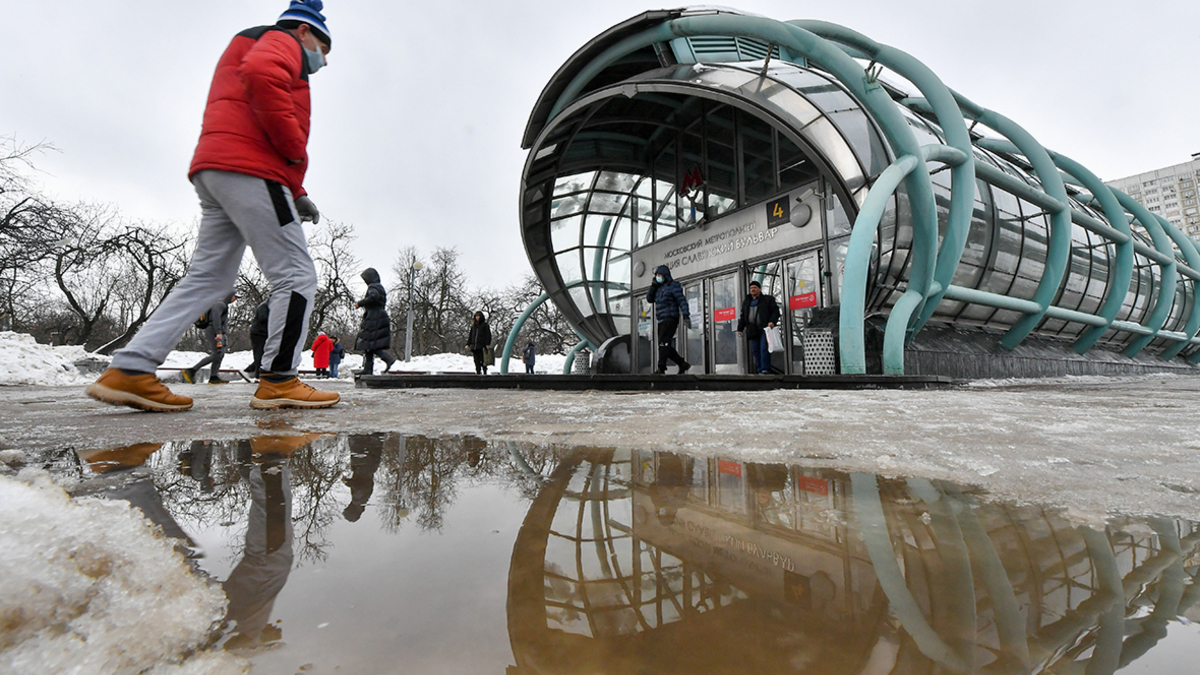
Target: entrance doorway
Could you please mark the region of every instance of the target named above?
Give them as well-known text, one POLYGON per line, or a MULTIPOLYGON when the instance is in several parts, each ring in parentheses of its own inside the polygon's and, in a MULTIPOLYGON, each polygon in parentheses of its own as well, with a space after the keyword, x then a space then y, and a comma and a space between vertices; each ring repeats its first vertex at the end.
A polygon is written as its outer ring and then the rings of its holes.
POLYGON ((790 369, 793 374, 805 374, 805 363, 804 334, 812 319, 815 312, 822 305, 822 296, 819 252, 814 251, 786 261, 786 320, 785 339, 790 359, 790 369))
POLYGON ((744 372, 742 365, 742 350, 739 346, 742 342, 736 334, 736 330, 741 300, 744 294, 740 286, 737 271, 708 279, 711 300, 709 316, 710 340, 712 347, 711 361, 713 365, 712 372, 716 374, 740 374, 744 372))

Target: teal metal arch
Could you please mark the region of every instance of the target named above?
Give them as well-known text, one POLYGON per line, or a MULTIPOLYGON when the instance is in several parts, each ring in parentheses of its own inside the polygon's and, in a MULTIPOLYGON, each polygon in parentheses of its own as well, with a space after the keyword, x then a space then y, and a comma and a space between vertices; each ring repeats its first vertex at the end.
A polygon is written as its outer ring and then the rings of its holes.
MULTIPOLYGON (((851 229, 840 296, 839 331, 841 373, 866 373, 865 310, 873 243, 890 200, 902 186, 912 211, 912 241, 902 296, 890 308, 884 335, 883 370, 889 374, 904 374, 904 351, 909 342, 928 323, 942 299, 1011 310, 1022 315, 999 340, 1004 349, 1015 349, 1047 318, 1086 325, 1072 347, 1083 354, 1114 330, 1135 335, 1124 353, 1132 358, 1158 339, 1172 343, 1158 355, 1167 360, 1200 343, 1200 246, 1127 196, 1104 185, 1095 174, 1073 160, 1049 150, 1021 126, 997 112, 978 105, 945 85, 929 68, 910 55, 838 25, 819 21, 782 21, 716 11, 710 14, 667 18, 663 22, 623 38, 590 59, 556 96, 547 119, 553 119, 584 94, 597 75, 640 49, 687 37, 718 36, 755 39, 823 69, 850 91, 878 126, 896 159, 872 183, 851 229), (1043 209, 1049 218, 1045 265, 1029 300, 953 285, 970 231, 978 180, 991 185, 1043 209), (1116 252, 1105 295, 1094 314, 1054 305, 1062 289, 1072 254, 1072 227, 1078 225, 1112 242, 1116 252), (1133 278, 1135 253, 1158 265, 1160 284, 1148 316, 1140 323, 1118 320, 1133 278), (919 145, 899 107, 903 106, 934 117, 945 136, 945 145, 919 145), (950 169, 950 205, 944 235, 940 236, 929 162, 939 162, 950 169), (1163 329, 1175 305, 1179 276, 1189 279, 1192 299, 1183 332, 1163 329), (978 158, 982 151, 997 153, 1029 165, 1036 180, 1028 183, 978 158), (913 84, 922 96, 894 100, 877 78, 885 67, 913 84), (1153 246, 1147 246, 1131 232, 1131 218, 1148 232, 1153 246), (1073 205, 1078 202, 1097 207, 1108 223, 1073 205), (979 124, 995 134, 988 138, 974 131, 979 124), (1068 184, 1086 189, 1090 194, 1067 191, 1068 184)), ((1188 360, 1200 363, 1200 349, 1193 349, 1188 360)))

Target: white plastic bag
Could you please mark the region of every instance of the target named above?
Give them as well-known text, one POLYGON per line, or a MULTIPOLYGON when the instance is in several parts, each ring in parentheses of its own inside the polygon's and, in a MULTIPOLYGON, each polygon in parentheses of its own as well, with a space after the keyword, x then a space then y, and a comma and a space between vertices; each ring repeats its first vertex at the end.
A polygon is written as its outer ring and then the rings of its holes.
POLYGON ((782 352, 784 348, 783 346, 780 328, 777 326, 770 326, 763 329, 766 336, 769 350, 771 353, 782 352))

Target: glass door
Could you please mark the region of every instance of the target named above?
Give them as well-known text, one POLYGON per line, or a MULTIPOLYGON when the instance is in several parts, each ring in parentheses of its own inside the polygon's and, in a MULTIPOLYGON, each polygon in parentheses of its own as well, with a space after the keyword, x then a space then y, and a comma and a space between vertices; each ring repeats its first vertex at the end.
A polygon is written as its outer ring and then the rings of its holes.
POLYGON ((738 274, 736 272, 710 279, 710 341, 712 348, 713 374, 739 374, 745 372, 741 365, 742 356, 736 331, 740 300, 742 296, 738 283, 738 274))
POLYGON ((646 301, 645 293, 641 293, 636 301, 637 314, 636 319, 637 332, 634 342, 633 349, 635 357, 635 373, 646 374, 652 372, 654 360, 657 356, 655 352, 655 336, 654 305, 646 301))
POLYGON ((811 252, 786 262, 787 292, 786 301, 789 329, 785 342, 790 344, 791 371, 795 374, 804 374, 803 332, 811 321, 815 311, 821 304, 820 267, 819 253, 811 252))
MULTIPOLYGON (((747 281, 747 288, 743 290, 743 295, 749 292, 748 286, 751 281, 758 281, 763 295, 769 295, 775 299, 780 311, 780 319, 776 325, 781 328, 782 337, 783 315, 785 311, 784 286, 781 270, 783 266, 781 261, 776 260, 750 267, 749 277, 747 281)), ((787 369, 786 362, 788 358, 785 350, 772 354, 770 359, 771 373, 786 373, 787 369)), ((746 355, 747 372, 754 372, 755 361, 747 340, 746 355)))
POLYGON ((705 317, 703 297, 703 282, 695 282, 683 286, 684 295, 688 304, 690 316, 698 321, 698 326, 694 328, 687 325, 681 327, 680 333, 682 337, 683 345, 679 351, 692 367, 692 374, 706 373, 705 362, 705 317))

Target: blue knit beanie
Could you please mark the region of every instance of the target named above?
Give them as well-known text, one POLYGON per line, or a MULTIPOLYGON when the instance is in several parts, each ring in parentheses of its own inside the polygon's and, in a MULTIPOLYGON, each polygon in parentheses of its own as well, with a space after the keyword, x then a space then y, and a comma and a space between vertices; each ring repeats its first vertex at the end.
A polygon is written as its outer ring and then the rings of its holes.
POLYGON ((309 24, 317 35, 327 46, 331 46, 331 34, 325 23, 326 18, 321 12, 323 5, 322 0, 292 0, 287 10, 280 15, 278 22, 289 21, 297 21, 309 24))

